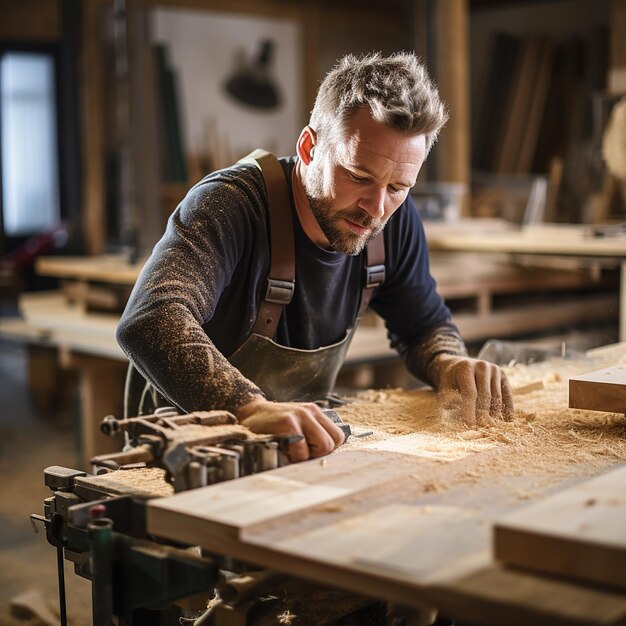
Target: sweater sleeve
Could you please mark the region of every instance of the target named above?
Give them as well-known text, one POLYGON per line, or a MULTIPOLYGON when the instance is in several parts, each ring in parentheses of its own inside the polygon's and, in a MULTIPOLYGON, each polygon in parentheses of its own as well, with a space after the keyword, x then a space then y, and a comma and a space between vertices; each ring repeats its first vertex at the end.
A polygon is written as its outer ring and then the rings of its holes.
POLYGON ((450 355, 467 356, 467 348, 455 325, 449 322, 433 328, 412 345, 404 345, 399 350, 403 357, 407 368, 413 375, 430 385, 436 387, 435 377, 433 367, 436 358, 440 355, 450 355))
POLYGON ((169 401, 184 411, 219 409, 234 411, 254 397, 262 394, 261 390, 232 366, 203 330, 202 325, 211 318, 224 287, 228 285, 243 251, 252 237, 258 237, 253 226, 261 222, 263 182, 252 175, 246 186, 225 175, 220 178, 203 182, 192 189, 169 219, 165 234, 156 246, 138 278, 117 330, 117 340, 131 361, 144 377, 169 401))

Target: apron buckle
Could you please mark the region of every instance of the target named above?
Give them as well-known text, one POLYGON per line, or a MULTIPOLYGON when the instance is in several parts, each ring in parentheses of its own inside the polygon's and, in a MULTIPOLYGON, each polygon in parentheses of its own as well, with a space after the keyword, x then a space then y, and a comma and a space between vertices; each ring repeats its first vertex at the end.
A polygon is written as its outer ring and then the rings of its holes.
POLYGON ((365 288, 379 287, 384 281, 385 279, 385 265, 375 265, 371 266, 365 267, 365 288))
POLYGON ((295 283, 290 281, 276 280, 277 279, 268 278, 268 284, 265 296, 265 300, 268 302, 285 305, 291 302, 295 288, 295 283))

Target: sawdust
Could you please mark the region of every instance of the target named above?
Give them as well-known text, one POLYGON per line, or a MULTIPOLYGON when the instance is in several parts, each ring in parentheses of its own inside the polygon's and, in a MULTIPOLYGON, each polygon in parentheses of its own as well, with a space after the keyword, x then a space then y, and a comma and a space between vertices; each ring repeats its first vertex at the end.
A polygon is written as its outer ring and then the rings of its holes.
POLYGON ((175 429, 167 430, 168 434, 172 441, 184 443, 185 442, 200 444, 201 442, 207 445, 225 440, 234 438, 245 439, 255 438, 251 431, 244 426, 236 424, 234 425, 219 425, 208 427, 198 424, 186 424, 175 429))
POLYGON ((288 609, 284 612, 278 616, 278 624, 291 625, 297 616, 288 609))
MULTIPOLYGON (((460 423, 451 423, 443 419, 436 393, 431 390, 408 391, 399 389, 371 390, 359 394, 353 402, 337 409, 343 420, 352 425, 373 428, 376 437, 350 443, 354 447, 362 447, 393 451, 420 457, 434 464, 432 475, 425 471, 415 476, 422 481, 422 492, 441 491, 460 481, 478 482, 486 477, 516 476, 538 474, 548 476, 555 481, 626 461, 626 415, 568 408, 568 380, 570 376, 615 364, 615 354, 604 357, 587 358, 576 361, 553 360, 526 366, 518 364, 505 369, 513 388, 523 390, 515 396, 515 412, 512 422, 500 421, 489 425, 469 428, 460 423), (464 460, 456 473, 441 471, 441 464, 464 460)), ((520 500, 530 497, 528 493, 519 494, 520 500)))
POLYGON ((122 469, 97 476, 90 476, 77 479, 77 485, 84 484, 102 488, 111 493, 127 494, 131 493, 135 496, 149 498, 171 496, 174 492, 174 487, 165 480, 165 470, 158 468, 135 468, 126 470, 122 469))

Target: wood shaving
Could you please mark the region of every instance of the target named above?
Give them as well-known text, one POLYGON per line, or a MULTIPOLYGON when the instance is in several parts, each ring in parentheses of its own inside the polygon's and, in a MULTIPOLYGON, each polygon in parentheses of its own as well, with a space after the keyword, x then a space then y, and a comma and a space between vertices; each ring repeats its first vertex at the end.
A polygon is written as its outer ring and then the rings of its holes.
POLYGON ((173 495, 175 488, 165 480, 165 470, 158 468, 135 468, 131 470, 119 470, 95 476, 82 477, 76 480, 77 484, 85 484, 104 489, 109 493, 130 494, 139 497, 153 498, 173 495))
POLYGON ((440 489, 446 473, 445 486, 452 486, 460 481, 478 481, 487 476, 499 477, 540 474, 555 482, 567 477, 581 476, 626 461, 626 415, 568 408, 568 377, 616 364, 615 354, 575 360, 556 359, 526 366, 519 363, 505 369, 513 388, 523 388, 540 380, 542 386, 515 396, 515 413, 512 422, 499 421, 489 425, 469 427, 443 420, 436 392, 429 389, 413 390, 390 389, 385 391, 371 390, 361 393, 351 402, 336 410, 347 424, 374 429, 376 437, 354 442, 352 446, 388 450, 416 456, 433 463, 430 476, 425 466, 420 476, 425 485, 430 481, 440 489), (450 480, 450 472, 442 472, 441 462, 452 464, 462 462, 454 480, 450 480))

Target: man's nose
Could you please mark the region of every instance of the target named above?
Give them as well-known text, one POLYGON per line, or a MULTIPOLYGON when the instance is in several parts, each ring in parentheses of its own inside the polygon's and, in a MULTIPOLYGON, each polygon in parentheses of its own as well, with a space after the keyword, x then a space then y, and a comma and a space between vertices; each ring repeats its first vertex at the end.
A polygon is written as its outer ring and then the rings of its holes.
POLYGON ((374 188, 376 189, 370 189, 368 193, 362 197, 359 203, 360 208, 364 210, 374 219, 381 219, 384 215, 385 211, 386 189, 374 188))

